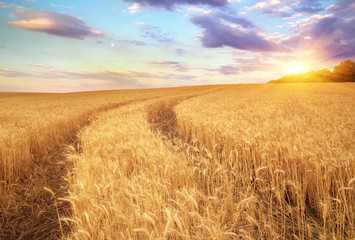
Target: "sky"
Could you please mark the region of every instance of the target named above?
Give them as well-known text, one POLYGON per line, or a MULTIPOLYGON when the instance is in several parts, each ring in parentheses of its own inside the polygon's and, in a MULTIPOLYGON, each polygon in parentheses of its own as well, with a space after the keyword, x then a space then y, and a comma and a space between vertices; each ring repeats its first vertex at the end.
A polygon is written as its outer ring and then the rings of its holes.
POLYGON ((55 0, 0 0, 0 92, 68 92, 100 90, 150 88, 219 84, 264 83, 284 75, 326 68, 331 69, 345 59, 355 60, 355 0, 331 0, 327 1, 313 0, 180 0, 105 0, 98 1, 74 0, 59 1, 55 0))

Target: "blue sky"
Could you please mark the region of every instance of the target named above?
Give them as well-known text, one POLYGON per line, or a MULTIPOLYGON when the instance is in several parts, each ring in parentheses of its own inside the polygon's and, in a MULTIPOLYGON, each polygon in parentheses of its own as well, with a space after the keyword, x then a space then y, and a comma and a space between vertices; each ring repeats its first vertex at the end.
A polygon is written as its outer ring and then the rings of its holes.
POLYGON ((59 92, 182 86, 193 85, 243 83, 263 83, 287 74, 332 67, 345 59, 355 59, 355 2, 351 0, 332 0, 328 1, 306 0, 266 0, 262 1, 232 0, 138 0, 68 1, 20 0, 16 1, 0 0, 0 91, 59 92))

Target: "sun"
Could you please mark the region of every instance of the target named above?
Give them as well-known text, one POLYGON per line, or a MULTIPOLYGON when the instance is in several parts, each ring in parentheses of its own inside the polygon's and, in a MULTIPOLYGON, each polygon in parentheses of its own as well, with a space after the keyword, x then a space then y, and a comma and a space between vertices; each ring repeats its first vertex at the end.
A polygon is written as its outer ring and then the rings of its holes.
POLYGON ((287 72, 290 74, 296 74, 306 72, 307 68, 306 67, 303 63, 297 62, 293 62, 288 65, 287 66, 287 72))

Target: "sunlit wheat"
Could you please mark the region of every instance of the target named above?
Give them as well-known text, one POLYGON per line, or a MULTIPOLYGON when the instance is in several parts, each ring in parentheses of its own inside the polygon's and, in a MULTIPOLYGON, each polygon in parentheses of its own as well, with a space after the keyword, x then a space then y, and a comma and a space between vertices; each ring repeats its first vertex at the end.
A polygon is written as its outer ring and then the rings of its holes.
MULTIPOLYGON (((53 216, 57 218, 56 232, 47 238, 61 237, 65 239, 353 239, 355 235, 355 159, 355 120, 355 85, 350 83, 331 83, 327 84, 281 84, 210 86, 189 88, 99 93, 87 93, 68 95, 15 97, 20 112, 6 110, 17 105, 3 99, 2 108, 7 120, 2 122, 3 129, 1 175, 4 180, 2 190, 9 194, 6 187, 17 178, 31 178, 32 161, 41 162, 40 156, 51 154, 60 143, 67 143, 64 160, 69 172, 64 177, 68 180, 65 193, 57 197, 59 193, 44 184, 46 197, 55 199, 56 203, 65 203, 70 212, 61 212, 60 204, 53 216), (74 145, 70 143, 70 135, 78 135, 74 145), (34 112, 42 113, 43 117, 33 116, 34 112), (24 103, 25 98, 31 99, 32 104, 24 103)), ((40 230, 48 231, 49 227, 40 230)))

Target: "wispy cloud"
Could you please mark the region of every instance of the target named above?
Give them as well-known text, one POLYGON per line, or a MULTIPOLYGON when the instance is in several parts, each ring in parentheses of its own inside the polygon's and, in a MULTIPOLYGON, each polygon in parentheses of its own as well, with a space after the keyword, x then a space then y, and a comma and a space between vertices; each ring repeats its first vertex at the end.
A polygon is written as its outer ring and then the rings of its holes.
POLYGON ((103 36, 107 34, 100 31, 95 30, 89 27, 81 20, 77 18, 68 15, 52 12, 44 11, 26 10, 28 11, 14 12, 13 15, 22 20, 18 21, 8 22, 8 23, 16 27, 38 32, 42 32, 53 35, 70 38, 83 39, 87 37, 103 36))
POLYGON ((142 37, 154 40, 161 43, 172 42, 173 40, 170 35, 169 33, 164 33, 159 27, 150 25, 145 25, 141 27, 142 35, 142 37))
POLYGON ((223 75, 237 75, 245 73, 264 71, 269 71, 269 72, 274 70, 277 69, 277 65, 276 65, 272 63, 266 63, 270 61, 270 58, 266 59, 259 56, 256 56, 258 57, 248 59, 248 58, 244 59, 238 58, 234 59, 234 63, 232 64, 220 66, 220 67, 212 69, 205 69, 203 70, 218 72, 223 75))
POLYGON ((237 75, 241 73, 241 71, 239 67, 234 65, 225 65, 227 66, 222 66, 217 69, 215 69, 215 70, 224 75, 237 75))
POLYGON ((29 77, 37 79, 49 79, 53 80, 56 79, 60 80, 63 79, 68 80, 68 79, 81 81, 88 80, 95 80, 95 84, 100 84, 100 80, 104 84, 123 89, 134 88, 143 88, 155 86, 151 81, 158 81, 163 85, 167 80, 171 81, 174 80, 178 81, 183 80, 187 80, 191 81, 196 77, 191 75, 170 73, 158 70, 159 71, 151 71, 147 72, 137 71, 120 71, 112 70, 90 71, 82 71, 64 70, 52 68, 46 68, 45 65, 33 64, 31 65, 44 69, 40 71, 33 71, 27 72, 0 67, 0 76, 10 78, 29 77))
MULTIPOLYGON (((282 5, 282 1, 278 0, 269 0, 265 1, 261 1, 254 5, 254 6, 247 8, 247 10, 265 10, 270 8, 273 7, 282 5)), ((289 0, 288 2, 290 2, 289 0)))
POLYGON ((293 36, 286 38, 283 42, 287 45, 294 48, 299 48, 312 51, 326 59, 348 58, 355 57, 355 19, 343 19, 331 14, 323 16, 314 16, 297 23, 291 26, 295 33, 293 36))
POLYGON ((268 0, 264 1, 260 1, 253 6, 246 9, 249 10, 257 10, 262 12, 262 13, 271 17, 277 17, 286 18, 293 17, 299 15, 306 14, 310 14, 322 11, 325 9, 321 5, 321 0, 282 0, 284 1, 278 0, 268 0))
POLYGON ((116 43, 122 44, 126 44, 136 46, 144 46, 148 45, 144 42, 139 40, 116 40, 116 43))
POLYGON ((214 6, 223 6, 227 4, 227 0, 168 0, 170 1, 164 0, 125 0, 126 2, 130 2, 137 3, 143 6, 149 6, 161 8, 164 8, 168 10, 172 10, 176 5, 186 4, 197 5, 202 4, 214 6))
POLYGON ((0 67, 0 76, 7 77, 18 77, 29 76, 29 74, 19 71, 13 70, 8 68, 0 67))
POLYGON ((232 47, 238 49, 259 52, 271 51, 282 52, 288 51, 286 48, 274 42, 266 40, 265 38, 256 32, 254 23, 242 18, 235 17, 224 14, 203 14, 205 15, 194 16, 191 20, 194 24, 203 28, 200 39, 205 47, 212 48, 216 48, 226 46, 232 47))
POLYGON ((170 68, 176 71, 183 72, 185 72, 189 70, 189 69, 186 65, 179 63, 181 62, 169 61, 148 61, 147 63, 151 66, 155 68, 162 69, 170 68))
MULTIPOLYGON (((194 81, 197 77, 194 75, 179 74, 171 73, 161 72, 157 74, 159 75, 158 79, 165 80, 163 81, 170 80, 176 81, 183 80, 194 81)), ((175 82, 175 85, 179 86, 179 82, 175 82)))
POLYGON ((326 10, 327 11, 334 14, 338 16, 349 17, 351 16, 354 17, 355 7, 355 2, 352 0, 339 0, 334 4, 330 5, 326 10))
POLYGON ((289 25, 290 29, 294 32, 298 33, 307 29, 309 29, 316 23, 322 19, 330 17, 334 17, 334 15, 333 14, 329 14, 323 15, 317 14, 309 17, 303 18, 294 22, 290 22, 286 25, 289 25))
POLYGON ((26 8, 23 6, 21 6, 16 4, 10 3, 10 4, 3 1, 0 1, 0 7, 3 8, 7 8, 11 9, 22 10, 26 8))
MULTIPOLYGON (((108 82, 114 83, 122 88, 137 88, 146 87, 146 85, 140 82, 139 83, 139 79, 150 78, 154 76, 154 75, 150 73, 131 71, 123 71, 105 70, 93 72, 87 71, 81 71, 63 70, 51 68, 48 68, 41 71, 24 72, 0 67, 0 76, 9 77, 28 77, 50 79, 76 79, 81 80, 85 79, 110 81, 108 82)), ((43 67, 37 64, 32 64, 38 67, 43 67)))
POLYGON ((175 49, 175 52, 176 54, 181 56, 182 55, 185 53, 185 50, 181 49, 175 49))
POLYGON ((293 15, 291 11, 293 9, 289 6, 293 3, 293 0, 287 0, 283 1, 277 0, 269 0, 265 1, 259 2, 258 3, 251 7, 247 8, 247 10, 257 10, 262 11, 263 14, 274 17, 284 17, 282 18, 290 17, 293 15))
POLYGON ((189 7, 188 7, 186 11, 188 12, 186 13, 193 13, 208 14, 213 12, 210 10, 206 10, 200 7, 195 6, 191 6, 189 7))
POLYGON ((42 68, 50 69, 51 68, 55 68, 52 66, 42 64, 38 64, 28 63, 26 65, 31 67, 42 68))
POLYGON ((49 5, 53 7, 55 8, 68 9, 74 9, 74 7, 72 6, 58 5, 52 3, 52 4, 49 5))
POLYGON ((319 12, 325 9, 321 6, 321 4, 322 0, 299 0, 301 1, 296 1, 294 9, 297 12, 303 12, 312 14, 313 13, 319 12))

